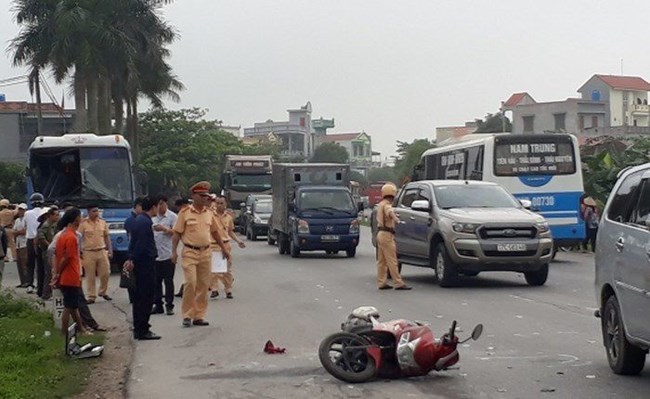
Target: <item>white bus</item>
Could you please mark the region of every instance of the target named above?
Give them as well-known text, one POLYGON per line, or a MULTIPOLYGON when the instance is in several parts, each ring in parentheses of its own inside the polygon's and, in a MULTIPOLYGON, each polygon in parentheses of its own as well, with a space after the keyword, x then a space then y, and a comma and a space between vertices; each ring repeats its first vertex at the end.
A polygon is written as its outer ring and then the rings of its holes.
POLYGON ((427 150, 422 156, 421 161, 414 171, 413 180, 448 179, 480 180, 494 182, 503 186, 519 199, 531 200, 533 210, 544 216, 550 224, 556 246, 567 246, 575 244, 585 239, 585 226, 580 213, 580 200, 584 190, 579 147, 576 137, 569 134, 543 134, 515 135, 508 133, 497 133, 493 134, 472 134, 456 139, 446 141, 444 146, 427 150))

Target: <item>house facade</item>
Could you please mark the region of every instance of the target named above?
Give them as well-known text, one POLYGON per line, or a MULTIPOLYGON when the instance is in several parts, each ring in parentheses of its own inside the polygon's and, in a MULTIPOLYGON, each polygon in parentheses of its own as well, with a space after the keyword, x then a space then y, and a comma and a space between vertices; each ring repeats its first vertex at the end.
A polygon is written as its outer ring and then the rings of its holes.
POLYGON ((325 134, 327 129, 334 126, 334 119, 329 120, 321 118, 313 121, 311 117, 312 109, 311 103, 307 102, 305 105, 297 109, 288 109, 289 121, 275 122, 269 119, 265 122, 255 123, 253 127, 244 129, 244 138, 263 136, 267 136, 272 133, 279 140, 281 149, 280 156, 287 158, 300 158, 307 159, 311 157, 316 145, 316 135, 325 134))
POLYGON ((650 107, 648 103, 648 93, 650 89, 650 83, 639 77, 627 76, 601 75, 595 74, 577 90, 582 95, 578 98, 570 98, 561 101, 537 102, 527 93, 516 93, 503 103, 502 111, 512 111, 513 134, 525 134, 549 132, 566 132, 575 134, 583 140, 592 137, 605 135, 650 134, 650 107))
MULTIPOLYGON (((0 102, 0 137, 2 141, 0 148, 0 162, 25 162, 27 157, 27 151, 30 145, 38 135, 38 129, 37 104, 25 102, 0 102)), ((74 111, 64 110, 52 103, 42 103, 41 107, 42 121, 42 136, 58 136, 73 131, 74 111)))
POLYGON ((334 143, 342 146, 347 152, 352 170, 355 170, 365 175, 367 174, 367 170, 373 166, 372 156, 373 156, 371 136, 364 132, 358 132, 356 133, 351 133, 329 134, 317 137, 318 145, 326 143, 334 143))

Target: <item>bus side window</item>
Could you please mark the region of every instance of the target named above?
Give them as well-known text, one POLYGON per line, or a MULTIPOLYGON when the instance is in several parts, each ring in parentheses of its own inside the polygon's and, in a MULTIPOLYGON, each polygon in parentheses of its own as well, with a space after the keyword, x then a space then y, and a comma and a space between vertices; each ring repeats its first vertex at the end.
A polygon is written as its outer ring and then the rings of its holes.
POLYGON ((466 178, 470 180, 482 180, 483 174, 483 168, 484 146, 474 146, 476 147, 471 147, 466 150, 466 160, 467 164, 466 169, 467 174, 466 178))

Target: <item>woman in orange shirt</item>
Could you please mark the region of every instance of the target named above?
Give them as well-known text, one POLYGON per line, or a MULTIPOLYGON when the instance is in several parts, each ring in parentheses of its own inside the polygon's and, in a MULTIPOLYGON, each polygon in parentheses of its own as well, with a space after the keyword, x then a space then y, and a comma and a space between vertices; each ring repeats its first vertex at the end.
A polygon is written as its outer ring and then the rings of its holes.
POLYGON ((85 329, 79 313, 79 302, 81 282, 81 261, 79 253, 79 244, 76 232, 81 221, 81 213, 79 209, 75 208, 71 208, 66 211, 61 220, 61 225, 66 226, 65 229, 57 241, 55 253, 56 257, 54 274, 52 279, 54 286, 59 288, 63 295, 64 310, 62 316, 62 331, 64 336, 67 332, 71 315, 76 323, 80 333, 86 335, 92 335, 91 332, 85 329))

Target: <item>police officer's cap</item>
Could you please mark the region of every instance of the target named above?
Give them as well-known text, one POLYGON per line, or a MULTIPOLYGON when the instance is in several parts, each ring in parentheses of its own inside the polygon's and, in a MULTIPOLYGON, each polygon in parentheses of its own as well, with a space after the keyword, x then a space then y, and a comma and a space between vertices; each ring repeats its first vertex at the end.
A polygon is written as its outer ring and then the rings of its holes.
POLYGON ((211 185, 209 182, 205 181, 201 181, 193 185, 190 189, 190 191, 194 194, 198 194, 209 193, 210 189, 211 189, 211 185))

